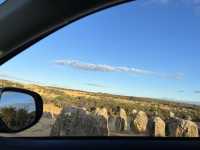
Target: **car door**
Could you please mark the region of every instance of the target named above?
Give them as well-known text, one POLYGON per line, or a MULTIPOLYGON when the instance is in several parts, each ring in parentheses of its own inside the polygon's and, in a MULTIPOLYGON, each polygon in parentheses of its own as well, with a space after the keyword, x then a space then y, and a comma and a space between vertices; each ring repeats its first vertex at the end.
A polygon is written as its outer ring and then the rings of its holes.
MULTIPOLYGON (((23 1, 18 4, 24 6, 24 12, 30 14, 30 18, 20 13, 15 15, 25 17, 28 22, 13 26, 14 34, 3 32, 0 37, 5 37, 5 41, 2 45, 1 74, 1 87, 18 87, 37 92, 42 96, 44 104, 43 116, 39 122, 31 128, 15 134, 0 134, 4 137, 46 137, 67 139, 76 137, 81 138, 99 138, 104 139, 119 138, 124 146, 123 138, 128 139, 127 144, 132 140, 145 138, 154 140, 161 145, 160 138, 164 140, 172 139, 177 140, 180 145, 189 141, 198 143, 199 133, 200 108, 199 103, 199 72, 197 68, 199 64, 199 46, 198 41, 199 37, 198 2, 180 1, 175 2, 169 1, 139 1, 128 3, 104 10, 72 23, 71 22, 94 11, 123 2, 119 1, 105 5, 106 1, 88 3, 80 2, 85 6, 91 6, 92 10, 88 11, 79 10, 73 19, 69 17, 66 23, 64 16, 70 14, 63 10, 69 4, 75 9, 76 3, 63 2, 66 6, 60 7, 60 11, 54 6, 59 3, 50 2, 45 12, 50 20, 43 20, 46 16, 42 14, 38 15, 39 11, 33 14, 28 9, 31 3, 23 1), (21 36, 17 32, 30 23, 21 36), (93 8, 97 3, 102 7, 93 8), (34 25, 30 19, 34 19, 34 25), (183 137, 188 139, 182 141, 183 137)), ((93 144, 101 145, 106 143, 99 141, 93 144)), ((11 23, 12 18, 8 18, 7 22, 11 23)), ((9 0, 7 5, 15 3, 9 0)), ((41 2, 42 9, 46 2, 41 2)), ((38 3, 33 3, 33 5, 39 7, 38 3)), ((4 25, 0 26, 6 29, 4 25)))

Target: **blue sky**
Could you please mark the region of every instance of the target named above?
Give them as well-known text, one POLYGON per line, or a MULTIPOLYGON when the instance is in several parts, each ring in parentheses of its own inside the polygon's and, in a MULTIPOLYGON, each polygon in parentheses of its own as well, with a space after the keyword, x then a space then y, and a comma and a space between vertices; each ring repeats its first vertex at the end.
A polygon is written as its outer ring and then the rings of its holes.
POLYGON ((43 83, 88 91, 103 92, 126 95, 150 97, 194 101, 200 100, 200 72, 199 68, 200 64, 200 28, 200 0, 141 0, 134 2, 111 8, 87 17, 65 27, 36 44, 5 64, 0 68, 1 76, 33 81, 43 83))
POLYGON ((25 107, 29 111, 35 111, 36 107, 35 109, 35 103, 33 97, 30 96, 30 95, 14 92, 4 92, 1 97, 0 104, 0 108, 11 107, 15 107, 16 109, 20 109, 25 107))
POLYGON ((1 4, 6 1, 4 0, 0 0, 0 4, 1 4))

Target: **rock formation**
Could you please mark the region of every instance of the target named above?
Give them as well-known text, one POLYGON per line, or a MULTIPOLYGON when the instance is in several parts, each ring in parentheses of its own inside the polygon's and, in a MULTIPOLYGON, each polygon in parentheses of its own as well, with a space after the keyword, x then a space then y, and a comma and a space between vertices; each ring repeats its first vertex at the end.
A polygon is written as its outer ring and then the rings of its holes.
POLYGON ((149 120, 148 124, 148 128, 150 136, 159 137, 165 137, 165 122, 159 117, 153 117, 149 120))
POLYGON ((167 122, 166 133, 168 136, 173 137, 198 137, 199 135, 198 131, 198 127, 197 124, 189 120, 186 120, 178 118, 170 118, 167 122))
POLYGON ((50 135, 53 136, 107 136, 109 135, 108 126, 108 121, 104 118, 106 117, 96 114, 97 115, 90 113, 89 112, 82 108, 76 107, 67 107, 63 109, 60 115, 57 119, 55 123, 52 128, 50 135))
POLYGON ((118 112, 116 118, 115 125, 115 129, 118 131, 122 131, 127 130, 127 115, 125 110, 121 108, 117 110, 119 111, 118 112))
POLYGON ((138 133, 145 133, 147 131, 148 117, 145 112, 141 111, 140 111, 136 114, 137 115, 133 117, 130 124, 130 128, 131 128, 133 132, 138 133))

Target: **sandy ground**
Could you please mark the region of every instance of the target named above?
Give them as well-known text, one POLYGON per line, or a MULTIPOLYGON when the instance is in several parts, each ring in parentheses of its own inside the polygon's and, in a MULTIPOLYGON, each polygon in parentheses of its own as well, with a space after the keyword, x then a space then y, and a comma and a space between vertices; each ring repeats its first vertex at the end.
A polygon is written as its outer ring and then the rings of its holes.
POLYGON ((36 125, 29 129, 25 130, 25 131, 14 134, 0 134, 0 136, 5 137, 44 137, 49 136, 51 128, 54 123, 54 120, 52 119, 45 118, 43 117, 36 125))
MULTIPOLYGON (((36 124, 36 125, 29 129, 23 132, 18 133, 14 134, 0 134, 1 137, 46 137, 50 135, 50 131, 55 121, 55 120, 44 117, 36 124)), ((129 131, 123 132, 118 132, 120 133, 112 131, 110 132, 110 136, 145 136, 143 135, 137 135, 129 131)))

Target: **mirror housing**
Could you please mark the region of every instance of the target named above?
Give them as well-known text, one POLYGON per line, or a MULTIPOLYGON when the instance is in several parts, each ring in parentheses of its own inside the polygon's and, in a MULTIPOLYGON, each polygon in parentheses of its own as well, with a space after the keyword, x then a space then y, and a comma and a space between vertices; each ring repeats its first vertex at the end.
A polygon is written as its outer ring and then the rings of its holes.
POLYGON ((41 96, 35 92, 34 92, 24 89, 9 87, 4 88, 0 89, 0 133, 14 133, 22 131, 31 127, 37 123, 40 119, 43 113, 43 102, 41 96))

